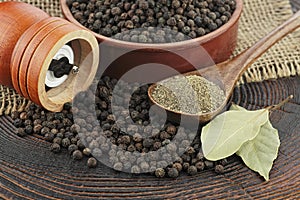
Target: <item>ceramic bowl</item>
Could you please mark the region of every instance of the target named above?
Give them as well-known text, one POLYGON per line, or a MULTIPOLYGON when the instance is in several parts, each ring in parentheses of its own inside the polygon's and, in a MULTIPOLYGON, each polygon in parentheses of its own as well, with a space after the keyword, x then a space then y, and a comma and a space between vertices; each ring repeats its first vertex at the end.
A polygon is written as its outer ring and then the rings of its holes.
MULTIPOLYGON (((104 36, 97 33, 93 32, 99 43, 100 47, 100 70, 105 70, 105 73, 111 76, 118 78, 129 70, 136 66, 147 63, 157 63, 169 66, 176 71, 166 73, 160 78, 163 78, 177 74, 191 71, 224 61, 230 58, 236 46, 238 29, 238 23, 242 10, 242 0, 236 0, 237 3, 236 8, 229 21, 218 29, 210 33, 200 37, 180 42, 156 44, 140 43, 128 42, 115 39, 104 36)), ((87 29, 76 20, 71 13, 66 3, 66 0, 60 0, 63 14, 67 20, 85 29, 87 29)))

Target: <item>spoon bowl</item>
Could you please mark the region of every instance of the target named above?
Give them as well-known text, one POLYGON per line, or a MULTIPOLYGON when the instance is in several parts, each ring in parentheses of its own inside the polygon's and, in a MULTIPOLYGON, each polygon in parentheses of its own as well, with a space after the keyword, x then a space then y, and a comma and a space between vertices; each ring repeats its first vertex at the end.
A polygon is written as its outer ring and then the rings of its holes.
POLYGON ((149 87, 148 91, 148 95, 151 101, 158 106, 164 110, 168 111, 170 117, 169 120, 171 120, 180 115, 184 115, 190 117, 197 118, 200 123, 205 123, 209 121, 222 112, 226 110, 226 106, 232 95, 233 90, 237 82, 241 76, 256 59, 258 58, 271 47, 282 38, 296 29, 300 26, 300 11, 299 11, 285 22, 279 26, 260 40, 257 43, 234 58, 212 66, 193 71, 183 74, 184 76, 195 75, 201 76, 207 79, 212 79, 218 75, 219 81, 214 81, 214 83, 223 89, 225 96, 224 101, 214 110, 206 113, 196 114, 191 114, 183 112, 174 111, 169 109, 155 101, 152 94, 154 90, 158 83, 153 84, 149 87))

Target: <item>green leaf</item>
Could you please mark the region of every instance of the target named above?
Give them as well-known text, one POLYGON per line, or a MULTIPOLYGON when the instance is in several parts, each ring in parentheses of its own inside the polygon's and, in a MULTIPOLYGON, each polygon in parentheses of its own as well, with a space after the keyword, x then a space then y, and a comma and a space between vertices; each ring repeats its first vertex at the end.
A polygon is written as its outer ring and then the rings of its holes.
POLYGON ((202 130, 201 138, 202 146, 203 153, 206 158, 213 161, 225 158, 237 152, 244 143, 255 138, 259 132, 262 125, 266 123, 268 119, 269 115, 268 110, 264 109, 253 111, 249 111, 245 109, 243 110, 231 110, 223 113, 219 115, 205 126, 202 130))
POLYGON ((245 142, 241 147, 236 153, 240 156, 246 165, 251 169, 257 172, 262 176, 263 176, 267 182, 269 179, 269 173, 272 167, 273 163, 277 156, 280 143, 278 132, 272 125, 268 120, 261 128, 259 134, 252 140, 245 142))
POLYGON ((232 104, 230 108, 230 110, 234 110, 243 111, 249 111, 247 109, 236 104, 232 104))

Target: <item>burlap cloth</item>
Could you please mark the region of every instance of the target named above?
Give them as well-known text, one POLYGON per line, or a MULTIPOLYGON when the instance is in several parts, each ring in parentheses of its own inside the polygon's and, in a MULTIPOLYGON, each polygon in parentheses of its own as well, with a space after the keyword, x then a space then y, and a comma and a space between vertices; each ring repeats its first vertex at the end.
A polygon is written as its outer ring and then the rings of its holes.
MULTIPOLYGON (((292 11, 290 3, 288 0, 244 0, 244 7, 242 16, 240 20, 238 40, 238 45, 234 54, 236 55, 253 44, 292 15, 292 11)), ((274 46, 253 64, 243 76, 239 82, 239 84, 246 82, 257 82, 269 79, 276 79, 282 77, 288 77, 298 75, 300 74, 300 50, 298 45, 300 40, 300 30, 297 30, 283 39, 274 46)), ((13 90, 0 85, 0 116, 4 114, 8 114, 12 111, 19 110, 23 110, 29 102, 23 98, 13 90)), ((62 17, 59 0, 22 0, 42 9, 51 15, 54 16, 62 17)), ((1 3, 4 0, 0 0, 1 3)))

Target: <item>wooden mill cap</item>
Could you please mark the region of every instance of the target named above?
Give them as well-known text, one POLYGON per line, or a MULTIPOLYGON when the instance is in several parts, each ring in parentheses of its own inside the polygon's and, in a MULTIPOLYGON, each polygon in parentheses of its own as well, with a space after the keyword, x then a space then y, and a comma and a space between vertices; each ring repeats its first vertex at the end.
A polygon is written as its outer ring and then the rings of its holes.
MULTIPOLYGON (((79 92, 87 89, 92 82, 98 68, 99 60, 99 47, 96 39, 93 34, 61 18, 45 16, 39 20, 34 14, 34 10, 41 10, 27 4, 24 4, 28 11, 20 8, 20 13, 14 8, 15 12, 14 15, 29 13, 28 18, 32 17, 36 19, 28 24, 23 30, 18 30, 12 25, 7 27, 18 31, 22 32, 16 40, 13 50, 10 54, 10 62, 6 61, 4 65, 0 65, 0 71, 10 71, 8 80, 0 82, 13 87, 19 94, 50 111, 57 112, 62 110, 64 104, 71 101, 75 95, 79 92), (66 44, 74 56, 72 62, 78 69, 78 73, 71 73, 62 81, 53 85, 52 89, 46 89, 46 79, 49 68, 51 61, 57 57, 57 53, 66 48, 66 44)), ((1 12, 0 17, 15 19, 10 12, 1 12)), ((14 2, 17 4, 11 3, 4 6, 18 7, 21 3, 14 2)), ((4 28, 8 21, 0 22, 0 29, 4 28)), ((0 44, 6 39, 1 37, 0 44)), ((0 59, 4 59, 3 58, 0 51, 0 59)), ((0 2, 0 11, 2 6, 0 2)))

